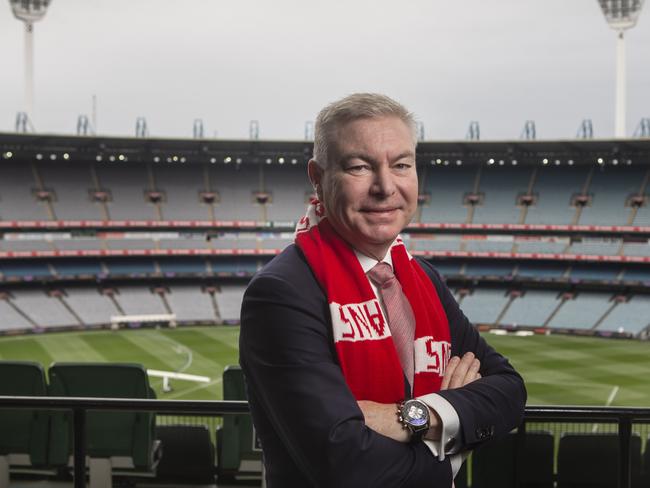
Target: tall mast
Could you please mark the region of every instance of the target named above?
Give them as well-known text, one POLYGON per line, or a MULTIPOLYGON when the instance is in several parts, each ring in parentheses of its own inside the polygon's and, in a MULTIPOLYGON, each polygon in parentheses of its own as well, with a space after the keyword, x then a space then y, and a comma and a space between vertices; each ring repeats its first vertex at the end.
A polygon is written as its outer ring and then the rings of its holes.
POLYGON ((9 0, 11 5, 14 16, 25 24, 24 45, 24 72, 25 76, 24 85, 24 105, 23 109, 30 121, 33 123, 34 113, 34 23, 42 19, 45 15, 48 7, 51 0, 9 0))
POLYGON ((626 135, 626 68, 625 31, 635 26, 643 6, 644 0, 598 0, 601 8, 610 27, 617 32, 617 51, 616 74, 616 101, 615 134, 616 138, 624 138, 626 135))

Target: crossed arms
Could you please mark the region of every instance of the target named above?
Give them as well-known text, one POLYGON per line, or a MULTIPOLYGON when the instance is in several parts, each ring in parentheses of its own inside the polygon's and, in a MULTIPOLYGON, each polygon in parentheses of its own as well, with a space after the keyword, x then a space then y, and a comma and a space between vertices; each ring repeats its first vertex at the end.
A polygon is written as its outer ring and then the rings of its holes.
MULTIPOLYGON (((240 341, 240 361, 247 380, 251 413, 264 449, 268 487, 283 486, 362 487, 366 486, 451 487, 452 475, 449 459, 438 461, 423 442, 407 443, 396 420, 395 406, 390 405, 390 416, 378 410, 386 407, 357 402, 349 390, 337 361, 332 339, 327 302, 306 264, 295 248, 290 248, 251 282, 244 297, 240 341)), ((432 268, 423 265, 437 289, 449 320, 452 339, 452 355, 462 357, 470 350, 480 363, 480 379, 472 378, 473 358, 464 375, 459 358, 449 363, 449 372, 457 360, 457 374, 449 373, 447 389, 438 393, 454 407, 460 418, 459 449, 470 449, 493 436, 507 433, 519 423, 525 401, 525 390, 521 379, 504 358, 490 348, 462 314, 452 296, 432 268)), ((435 437, 437 431, 432 428, 430 435, 435 437)))

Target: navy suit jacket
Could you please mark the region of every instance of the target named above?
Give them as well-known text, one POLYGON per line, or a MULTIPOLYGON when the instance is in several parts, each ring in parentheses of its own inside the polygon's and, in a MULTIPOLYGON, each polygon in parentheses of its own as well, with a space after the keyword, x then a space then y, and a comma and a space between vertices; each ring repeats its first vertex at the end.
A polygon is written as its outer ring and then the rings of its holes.
MULTIPOLYGON (((423 442, 401 443, 376 433, 365 425, 363 415, 349 389, 339 366, 334 344, 327 300, 300 250, 291 244, 259 272, 251 281, 244 295, 241 317, 240 362, 246 378, 251 412, 264 454, 268 488, 307 487, 451 487, 452 475, 448 458, 441 462, 435 458, 423 442)), ((526 396, 523 381, 506 359, 488 345, 464 315, 437 271, 427 262, 418 260, 437 290, 449 321, 452 355, 462 356, 467 351, 473 351, 481 362, 481 379, 461 388, 439 392, 457 411, 460 421, 460 448, 471 449, 495 436, 504 435, 521 422, 526 396)))

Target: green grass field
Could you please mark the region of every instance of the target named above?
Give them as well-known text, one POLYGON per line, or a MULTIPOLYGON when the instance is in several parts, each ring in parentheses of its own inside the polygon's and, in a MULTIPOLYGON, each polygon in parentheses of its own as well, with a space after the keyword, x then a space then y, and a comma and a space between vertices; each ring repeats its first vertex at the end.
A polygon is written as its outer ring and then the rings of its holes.
MULTIPOLYGON (((35 360, 47 367, 54 361, 113 361, 142 363, 148 368, 207 376, 212 380, 205 384, 182 381, 172 381, 173 392, 163 393, 161 379, 152 378, 151 383, 160 399, 220 399, 222 395, 221 377, 224 366, 238 363, 238 327, 215 326, 171 329, 143 329, 139 330, 70 332, 0 338, 0 359, 35 360)), ((528 404, 537 404, 641 406, 650 407, 650 342, 561 336, 538 336, 522 337, 485 334, 487 341, 509 358, 526 380, 529 396, 528 404)))

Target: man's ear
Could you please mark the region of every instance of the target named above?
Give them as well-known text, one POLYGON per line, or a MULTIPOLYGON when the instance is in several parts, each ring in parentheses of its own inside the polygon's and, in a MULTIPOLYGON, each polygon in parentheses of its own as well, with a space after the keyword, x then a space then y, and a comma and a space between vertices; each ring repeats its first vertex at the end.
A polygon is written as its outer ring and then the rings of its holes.
POLYGON ((311 183, 316 193, 319 200, 322 200, 322 186, 321 184, 324 173, 324 170, 320 166, 315 160, 311 159, 308 163, 308 176, 311 183))

